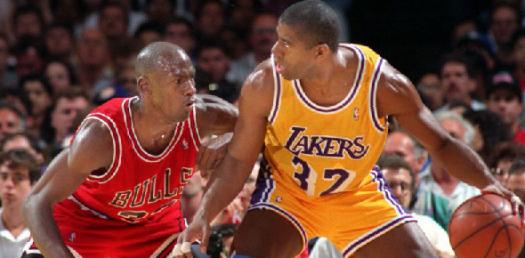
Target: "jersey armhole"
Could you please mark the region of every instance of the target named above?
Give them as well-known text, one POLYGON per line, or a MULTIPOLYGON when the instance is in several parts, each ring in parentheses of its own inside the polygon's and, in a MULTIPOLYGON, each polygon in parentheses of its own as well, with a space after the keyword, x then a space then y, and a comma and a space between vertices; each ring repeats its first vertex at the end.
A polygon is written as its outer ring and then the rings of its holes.
POLYGON ((198 127, 197 120, 197 111, 194 104, 191 114, 190 112, 189 125, 190 129, 190 133, 194 147, 198 150, 201 143, 201 140, 198 127))
POLYGON ((115 174, 121 164, 122 152, 122 145, 120 135, 118 132, 115 122, 109 117, 101 113, 93 113, 86 117, 80 126, 90 119, 96 120, 100 122, 109 130, 112 140, 113 149, 112 160, 111 164, 108 168, 104 173, 100 175, 96 175, 90 174, 87 178, 88 181, 92 181, 97 182, 102 184, 108 182, 115 174))
POLYGON ((378 117, 377 106, 377 94, 379 79, 381 76, 381 70, 384 60, 382 57, 376 64, 371 82, 369 89, 369 106, 370 114, 373 125, 374 128, 381 133, 384 132, 387 126, 386 117, 383 121, 378 117))

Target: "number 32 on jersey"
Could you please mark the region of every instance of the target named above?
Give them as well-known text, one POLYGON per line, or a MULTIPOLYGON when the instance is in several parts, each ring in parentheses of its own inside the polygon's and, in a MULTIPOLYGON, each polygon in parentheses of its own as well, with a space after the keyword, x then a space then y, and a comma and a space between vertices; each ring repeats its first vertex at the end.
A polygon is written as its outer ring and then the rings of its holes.
MULTIPOLYGON (((293 157, 292 163, 296 170, 293 177, 300 187, 305 190, 308 196, 314 196, 316 191, 316 184, 318 173, 314 169, 310 167, 308 163, 296 156, 293 157)), ((356 175, 353 171, 340 168, 325 168, 321 176, 323 180, 332 182, 331 186, 326 189, 320 193, 320 196, 326 195, 331 193, 335 193, 339 192, 343 190, 352 182, 356 175)))

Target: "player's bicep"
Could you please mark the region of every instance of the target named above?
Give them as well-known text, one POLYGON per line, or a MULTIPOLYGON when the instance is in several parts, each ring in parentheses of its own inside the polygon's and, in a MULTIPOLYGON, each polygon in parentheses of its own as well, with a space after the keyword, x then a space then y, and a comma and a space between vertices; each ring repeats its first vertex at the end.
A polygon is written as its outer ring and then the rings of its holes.
POLYGON ((230 155, 237 159, 250 164, 254 163, 258 155, 262 149, 267 122, 269 112, 271 108, 273 95, 273 80, 270 73, 262 69, 255 71, 248 79, 242 89, 239 101, 239 117, 235 126, 233 138, 228 150, 230 155))
POLYGON ((401 127, 418 139, 421 144, 429 151, 440 148, 449 138, 448 134, 443 130, 430 111, 422 102, 413 84, 403 75, 391 66, 387 64, 384 68, 380 79, 377 97, 378 105, 378 113, 382 116, 390 115, 394 117, 401 127))
POLYGON ((39 196, 43 202, 54 203, 65 198, 75 191, 78 186, 83 182, 90 173, 96 170, 105 168, 112 162, 112 145, 109 133, 105 127, 98 122, 91 121, 81 128, 71 146, 62 151, 50 164, 46 170, 43 177, 36 184, 32 192, 32 196, 39 196))

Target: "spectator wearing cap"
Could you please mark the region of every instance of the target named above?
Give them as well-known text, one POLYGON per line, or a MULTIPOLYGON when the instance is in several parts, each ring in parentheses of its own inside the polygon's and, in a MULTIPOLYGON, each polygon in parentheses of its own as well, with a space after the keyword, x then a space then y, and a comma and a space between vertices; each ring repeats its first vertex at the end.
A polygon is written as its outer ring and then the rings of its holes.
POLYGON ((522 92, 519 86, 515 82, 510 73, 506 72, 501 72, 496 74, 492 78, 492 84, 488 90, 488 97, 487 106, 490 111, 497 113, 508 126, 515 142, 525 145, 525 130, 520 125, 520 115, 523 110, 522 101, 522 92))

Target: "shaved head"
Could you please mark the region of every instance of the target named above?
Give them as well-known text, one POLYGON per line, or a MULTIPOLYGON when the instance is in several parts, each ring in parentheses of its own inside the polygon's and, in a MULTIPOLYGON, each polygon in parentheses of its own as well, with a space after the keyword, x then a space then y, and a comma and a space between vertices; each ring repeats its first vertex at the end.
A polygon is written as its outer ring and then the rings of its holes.
POLYGON ((173 76, 179 76, 181 72, 179 68, 182 64, 187 63, 191 64, 191 60, 181 47, 168 42, 155 42, 148 45, 141 50, 137 57, 137 61, 135 67, 136 72, 138 76, 145 76, 150 74, 153 72, 160 72, 170 74, 173 76))

